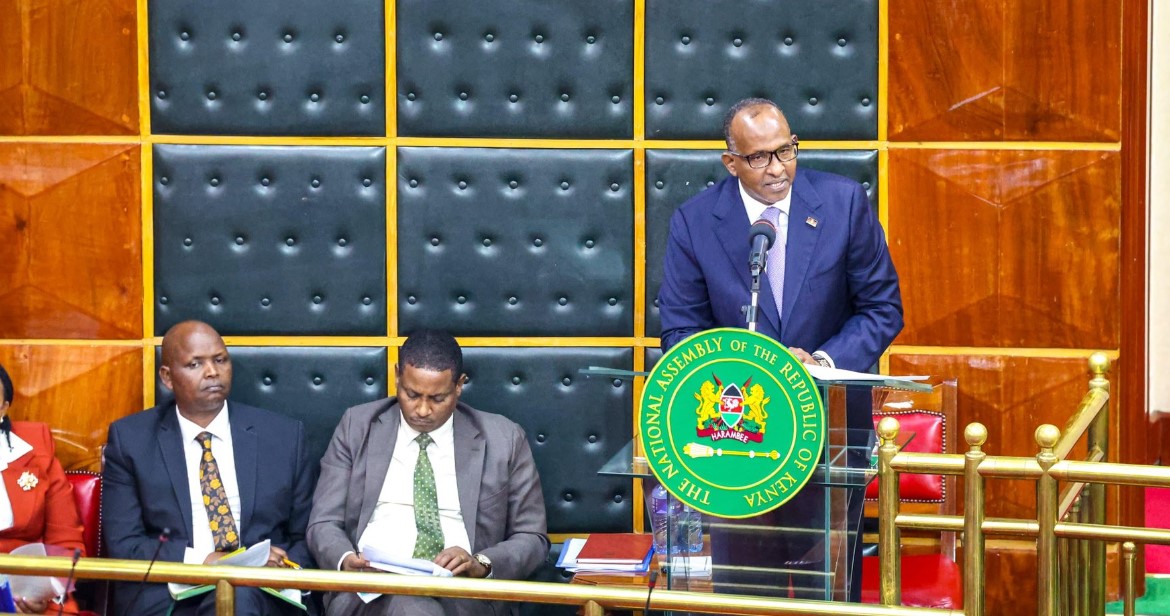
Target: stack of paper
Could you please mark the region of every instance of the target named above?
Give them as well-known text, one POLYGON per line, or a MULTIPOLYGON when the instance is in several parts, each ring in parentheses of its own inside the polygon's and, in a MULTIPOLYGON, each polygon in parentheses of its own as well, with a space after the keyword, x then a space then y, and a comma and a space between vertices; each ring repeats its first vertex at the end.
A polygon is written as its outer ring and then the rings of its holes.
POLYGON ((361 547, 362 557, 369 561, 371 567, 388 572, 409 575, 420 575, 444 577, 452 577, 452 572, 428 560, 412 558, 401 558, 391 555, 388 551, 371 544, 366 544, 361 547))
POLYGON ((651 536, 642 534, 592 534, 589 539, 568 539, 563 546, 557 566, 571 572, 621 572, 644 573, 648 571, 654 553, 651 536))
MULTIPOLYGON (((213 565, 223 565, 261 567, 265 566, 268 560, 271 548, 271 540, 265 540, 246 549, 241 549, 214 562, 213 565)), ((177 601, 209 592, 214 589, 214 585, 206 585, 198 586, 185 584, 169 583, 168 588, 173 598, 177 601)), ((281 599, 303 610, 307 609, 302 602, 303 597, 301 591, 296 589, 276 589, 261 587, 262 591, 281 599)))

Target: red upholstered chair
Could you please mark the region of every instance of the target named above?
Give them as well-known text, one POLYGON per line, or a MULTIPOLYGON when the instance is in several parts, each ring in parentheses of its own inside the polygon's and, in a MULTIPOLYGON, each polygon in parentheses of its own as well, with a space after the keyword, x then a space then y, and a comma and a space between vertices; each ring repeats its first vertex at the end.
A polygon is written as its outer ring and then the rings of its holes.
POLYGON ((74 499, 84 527, 83 535, 86 554, 89 558, 100 556, 101 518, 101 474, 92 471, 72 470, 66 472, 66 476, 72 485, 74 493, 74 499))
MULTIPOLYGON (((955 533, 943 533, 939 539, 938 549, 929 553, 910 553, 904 540, 902 560, 902 602, 903 606, 962 609, 962 576, 955 559, 955 533)), ((902 451, 928 453, 946 453, 954 440, 954 419, 943 412, 914 409, 904 410, 885 410, 873 413, 875 425, 884 416, 892 416, 899 420, 901 433, 911 432, 915 435, 902 451)), ((899 491, 901 512, 955 514, 957 496, 954 476, 905 474, 899 477, 899 491)), ((878 556, 865 556, 863 562, 862 602, 880 604, 880 564, 878 556)), ((867 488, 866 517, 877 517, 878 482, 876 478, 867 488)))
MULTIPOLYGON (((101 495, 102 483, 100 474, 92 471, 72 470, 65 473, 73 488, 75 502, 83 524, 83 539, 87 557, 96 557, 101 555, 101 495)), ((104 583, 98 583, 93 600, 97 605, 104 605, 106 596, 106 588, 104 583)), ((97 616, 97 613, 83 610, 78 616, 97 616)))

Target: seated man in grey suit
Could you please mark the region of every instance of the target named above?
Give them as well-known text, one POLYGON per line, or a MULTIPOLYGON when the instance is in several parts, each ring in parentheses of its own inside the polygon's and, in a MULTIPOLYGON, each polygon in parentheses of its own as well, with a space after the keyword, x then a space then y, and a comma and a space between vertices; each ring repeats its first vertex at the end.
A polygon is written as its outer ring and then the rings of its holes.
MULTIPOLYGON (((546 515, 538 474, 523 430, 507 418, 475 409, 459 401, 465 377, 460 347, 448 333, 425 330, 414 333, 403 344, 396 369, 397 396, 347 409, 323 458, 308 528, 308 544, 321 567, 352 571, 372 571, 361 550, 372 544, 396 557, 429 559, 458 576, 523 580, 542 563, 547 554, 546 515)), ((409 596, 381 596, 367 604, 355 593, 332 593, 325 600, 328 615, 471 615, 519 613, 516 604, 409 596)))
MULTIPOLYGON (((195 320, 175 324, 163 338, 159 378, 174 394, 174 399, 117 421, 110 426, 103 473, 102 524, 109 556, 122 559, 157 560, 201 564, 210 563, 236 549, 271 539, 268 567, 313 566, 305 539, 313 482, 300 421, 228 400, 232 382, 232 362, 221 336, 209 325, 195 320)), ((113 614, 135 616, 173 614, 214 614, 215 593, 207 593, 174 603, 165 584, 116 583, 113 614)), ((236 588, 236 615, 304 614, 299 609, 255 588, 236 588)))

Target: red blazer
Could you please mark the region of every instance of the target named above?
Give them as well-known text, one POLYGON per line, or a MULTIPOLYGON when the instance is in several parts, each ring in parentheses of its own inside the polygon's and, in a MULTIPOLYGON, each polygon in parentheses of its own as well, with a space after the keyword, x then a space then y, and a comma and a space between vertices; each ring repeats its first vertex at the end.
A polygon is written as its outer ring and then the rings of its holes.
MULTIPOLYGON (((63 468, 55 457, 55 447, 47 424, 35 422, 13 422, 13 433, 30 444, 33 449, 7 466, 0 474, 12 506, 14 526, 0 532, 0 552, 7 553, 22 545, 39 542, 64 548, 70 552, 75 548, 81 549, 84 557, 83 526, 74 501, 72 485, 66 479, 63 468), (37 478, 37 485, 26 491, 17 483, 26 471, 37 478)), ((64 613, 77 613, 77 605, 70 599, 66 604, 64 613)), ((51 603, 46 613, 56 613, 58 605, 51 603)), ((8 447, 4 437, 0 433, 0 449, 8 447)))
MULTIPOLYGON (((83 526, 76 508, 72 487, 66 478, 62 467, 55 457, 55 448, 48 425, 36 422, 13 422, 13 433, 30 444, 33 450, 13 462, 0 473, 12 507, 14 522, 13 526, 0 532, 0 552, 7 553, 22 545, 39 542, 64 548, 71 552, 75 548, 82 548, 84 556, 83 526), (25 491, 17 482, 26 471, 37 478, 37 485, 25 491)), ((8 446, 4 438, 0 433, 0 449, 8 446)))

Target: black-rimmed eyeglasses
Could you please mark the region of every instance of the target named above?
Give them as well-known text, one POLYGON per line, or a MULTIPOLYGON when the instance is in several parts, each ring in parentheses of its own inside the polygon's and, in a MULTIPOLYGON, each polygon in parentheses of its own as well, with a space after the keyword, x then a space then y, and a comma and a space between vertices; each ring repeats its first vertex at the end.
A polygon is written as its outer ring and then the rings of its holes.
POLYGON ((769 166, 773 156, 782 163, 792 161, 798 157, 798 143, 794 143, 780 147, 774 151, 759 152, 746 155, 731 151, 727 152, 743 159, 747 162, 748 166, 754 169, 763 169, 769 166))

